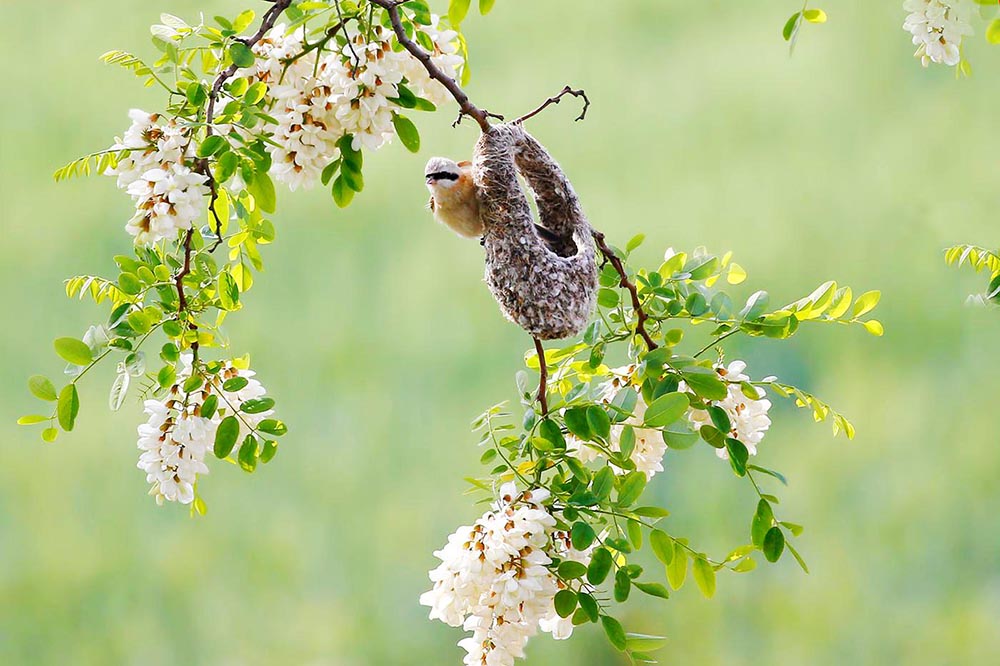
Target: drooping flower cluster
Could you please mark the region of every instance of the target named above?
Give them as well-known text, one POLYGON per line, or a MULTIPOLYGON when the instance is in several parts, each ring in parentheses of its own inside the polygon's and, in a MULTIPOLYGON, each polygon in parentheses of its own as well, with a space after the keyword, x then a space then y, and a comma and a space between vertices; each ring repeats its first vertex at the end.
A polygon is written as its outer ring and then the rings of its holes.
POLYGON ((932 62, 953 66, 958 65, 961 60, 961 44, 962 38, 973 34, 970 18, 972 9, 967 0, 906 0, 903 8, 909 12, 902 27, 911 34, 913 43, 918 47, 915 54, 926 68, 932 62))
MULTIPOLYGON (((765 398, 765 391, 759 387, 753 387, 757 394, 756 399, 747 396, 743 391, 742 382, 747 382, 751 379, 745 374, 746 363, 742 361, 733 361, 727 366, 716 366, 716 371, 727 384, 727 398, 711 403, 721 408, 727 413, 732 429, 726 435, 740 441, 746 448, 750 455, 756 455, 758 445, 762 440, 771 423, 768 413, 772 403, 765 398)), ((707 410, 689 410, 688 417, 695 430, 713 423, 707 410)), ((720 458, 728 461, 729 455, 727 448, 720 448, 715 451, 720 458)))
POLYGON ((116 176, 119 188, 126 190, 135 202, 136 212, 126 225, 126 230, 134 237, 137 244, 150 245, 164 239, 174 239, 181 230, 191 229, 194 222, 201 214, 209 188, 205 185, 207 177, 192 170, 193 147, 190 138, 190 131, 173 120, 162 122, 162 116, 134 109, 129 112, 132 124, 122 137, 110 149, 129 152, 107 174, 116 176))
MULTIPOLYGON (((553 601, 560 584, 547 567, 553 562, 546 549, 555 548, 552 538, 556 521, 542 504, 550 495, 544 488, 518 492, 513 482, 500 487, 500 500, 472 526, 463 526, 450 536, 446 547, 434 553, 442 563, 429 574, 435 587, 421 596, 420 603, 431 607, 430 617, 474 633, 458 643, 468 652, 463 662, 468 666, 511 666, 516 658, 523 657, 526 643, 539 630, 550 631, 559 638, 567 638, 572 629, 556 615, 553 601)), ((576 553, 582 560, 587 554, 576 553)))
MULTIPOLYGON (((238 412, 245 401, 262 397, 266 392, 252 371, 237 369, 228 361, 217 374, 211 375, 201 388, 186 393, 183 388, 192 371, 190 356, 182 359, 185 365, 163 399, 148 399, 144 403, 148 421, 138 427, 138 447, 141 451, 137 467, 146 473, 147 482, 151 484, 150 493, 161 506, 165 500, 189 504, 195 499, 195 488, 199 475, 209 473, 205 459, 214 442, 218 427, 224 417, 238 412), (205 403, 214 394, 216 405, 209 418, 202 416, 205 403), (245 380, 236 382, 227 389, 225 383, 237 378, 245 380)), ((239 417, 241 438, 273 412, 269 410, 254 414, 241 413, 239 417)))
MULTIPOLYGON (((337 140, 346 135, 352 135, 352 149, 378 149, 393 137, 393 100, 400 98, 400 86, 405 80, 409 91, 434 103, 443 103, 448 93, 441 84, 430 79, 422 65, 407 52, 393 50, 389 34, 376 25, 371 34, 362 34, 353 23, 343 31, 348 41, 329 50, 317 48, 306 53, 305 29, 300 28, 289 33, 285 25, 278 24, 253 48, 257 59, 252 67, 238 71, 239 75, 267 83, 273 103, 271 113, 278 121, 272 140, 278 145, 269 147, 272 159, 271 175, 293 189, 315 185, 326 165, 338 157, 337 140)), ((455 77, 463 59, 457 54, 456 31, 438 29, 438 17, 433 17, 431 26, 419 26, 434 45, 432 60, 449 76, 455 77)))
MULTIPOLYGON (((621 452, 620 443, 623 430, 627 426, 632 426, 635 437, 635 444, 630 456, 636 470, 641 471, 650 479, 658 472, 663 472, 662 462, 667 447, 659 430, 642 428, 647 407, 638 388, 633 382, 635 369, 634 365, 613 369, 611 378, 599 390, 599 400, 608 405, 617 399, 621 391, 630 391, 636 394, 632 415, 623 423, 612 426, 609 447, 612 452, 621 452)), ((581 441, 571 435, 567 441, 567 450, 584 463, 590 462, 602 456, 601 451, 581 441)), ((616 473, 623 474, 628 471, 612 466, 616 473)))

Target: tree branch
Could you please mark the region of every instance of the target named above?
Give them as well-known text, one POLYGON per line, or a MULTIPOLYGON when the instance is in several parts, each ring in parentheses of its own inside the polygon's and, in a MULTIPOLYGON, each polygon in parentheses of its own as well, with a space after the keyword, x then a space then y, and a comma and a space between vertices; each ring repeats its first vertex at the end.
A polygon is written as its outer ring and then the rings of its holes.
POLYGON ((650 351, 658 347, 646 330, 645 323, 649 317, 642 307, 635 284, 630 281, 621 259, 617 255, 607 244, 603 233, 594 229, 592 233, 595 243, 607 261, 611 263, 620 276, 619 286, 627 289, 630 293, 632 306, 636 316, 636 334, 642 337, 650 351))
POLYGON ((558 104, 564 96, 571 95, 583 99, 584 104, 580 114, 574 121, 580 121, 584 120, 590 105, 590 101, 583 89, 574 90, 568 84, 557 94, 547 99, 538 107, 532 111, 514 120, 513 123, 521 123, 537 115, 550 105, 558 104))
POLYGON ((548 416, 549 412, 548 385, 549 371, 545 359, 545 349, 542 345, 542 341, 532 335, 531 339, 535 341, 535 351, 538 355, 538 401, 542 408, 542 416, 548 416))

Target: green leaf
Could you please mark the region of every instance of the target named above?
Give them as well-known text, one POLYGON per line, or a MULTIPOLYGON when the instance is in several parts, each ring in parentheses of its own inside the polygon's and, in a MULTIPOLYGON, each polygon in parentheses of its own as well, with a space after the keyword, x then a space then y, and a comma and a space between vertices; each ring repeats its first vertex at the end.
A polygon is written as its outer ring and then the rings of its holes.
POLYGON ((218 404, 218 397, 213 394, 207 397, 201 405, 200 416, 207 419, 211 419, 216 413, 218 404))
POLYGON ((257 428, 262 432, 276 436, 281 436, 287 433, 287 426, 281 421, 274 419, 265 419, 258 424, 257 428))
POLYGON ((803 12, 803 17, 808 21, 812 23, 819 24, 825 23, 828 19, 827 15, 823 9, 808 9, 803 12))
POLYGON ((613 309, 619 304, 620 300, 619 293, 615 290, 607 288, 601 288, 598 292, 598 296, 597 301, 600 306, 607 309, 613 309))
POLYGON ((231 311, 238 309, 240 292, 237 283, 228 270, 224 270, 219 274, 218 281, 218 292, 221 306, 224 310, 231 311))
POLYGON ((729 461, 734 472, 737 476, 742 477, 746 475, 749 453, 745 445, 733 438, 726 438, 726 447, 729 454, 729 461))
POLYGON ((54 346, 57 354, 65 360, 74 365, 85 366, 90 364, 92 360, 92 353, 90 347, 78 339, 68 337, 65 337, 54 340, 54 346))
POLYGON ((804 573, 809 574, 809 570, 804 560, 795 548, 789 543, 785 544, 804 573))
POLYGON ((565 439, 558 424, 550 418, 546 418, 539 424, 539 435, 552 444, 553 448, 562 449, 566 449, 565 439))
POLYGON ((582 440, 587 441, 593 439, 593 432, 590 427, 586 409, 579 407, 567 409, 564 416, 566 425, 570 432, 582 440))
POLYGON ((273 408, 276 402, 271 398, 267 397, 261 397, 263 398, 250 399, 243 402, 240 408, 241 411, 248 414, 258 414, 269 410, 273 408))
POLYGON ((628 645, 626 635, 622 626, 616 619, 604 614, 601 618, 601 622, 609 641, 614 647, 620 651, 625 651, 628 645))
POLYGON ((638 507, 631 512, 641 517, 660 518, 669 516, 670 512, 664 508, 652 506, 648 506, 644 507, 638 507))
POLYGON ((571 580, 581 578, 587 574, 587 566, 582 563, 575 561, 568 560, 560 563, 560 564, 557 570, 560 577, 567 580, 571 580))
POLYGON ((200 82, 195 81, 190 83, 187 87, 185 93, 189 102, 195 106, 199 107, 203 105, 207 98, 207 93, 204 85, 200 82))
POLYGON ((716 588, 716 578, 715 571, 705 558, 699 557, 693 561, 692 572, 695 582, 705 598, 713 598, 716 588))
POLYGON ((209 135, 200 145, 197 150, 197 156, 204 158, 214 155, 223 150, 227 143, 224 137, 217 135, 209 135))
POLYGON ((674 557, 674 544, 672 539, 664 532, 658 529, 651 531, 649 539, 651 546, 657 558, 665 565, 670 565, 674 557))
POLYGON ((634 584, 639 590, 648 595, 664 599, 669 599, 669 592, 667 588, 661 584, 657 583, 634 582, 634 584))
POLYGON ((130 272, 126 272, 119 275, 118 280, 118 285, 122 292, 129 295, 135 295, 140 293, 143 289, 143 285, 140 279, 133 273, 130 272))
POLYGON ((604 582, 611 570, 613 565, 613 560, 610 551, 602 547, 594 550, 587 572, 587 579, 590 584, 595 585, 599 585, 604 582))
POLYGON ((58 397, 57 410, 58 421, 63 430, 68 432, 73 430, 80 406, 78 393, 75 384, 67 384, 61 391, 58 397))
POLYGON ((398 136, 403 144, 410 152, 415 153, 419 152, 420 146, 420 138, 419 133, 414 123, 404 116, 399 114, 393 113, 392 122, 398 136))
POLYGON ((492 9, 495 3, 495 0, 479 0, 479 10, 481 15, 485 15, 489 13, 492 9))
POLYGON ((603 440, 607 441, 610 436, 611 423, 610 418, 605 410, 600 405, 592 405, 586 408, 586 418, 591 431, 603 440))
POLYGON ((255 470, 257 462, 257 453, 258 447, 256 438, 251 434, 246 436, 242 444, 238 453, 238 462, 241 468, 246 472, 251 473, 255 470))
POLYGON ((644 416, 645 426, 652 428, 661 428, 671 424, 680 419, 686 412, 690 404, 688 395, 677 392, 662 395, 653 401, 648 407, 644 416))
POLYGON ((341 173, 334 181, 332 188, 332 194, 336 205, 340 208, 346 208, 351 202, 354 196, 354 190, 349 186, 341 173))
POLYGON ((239 434, 240 426, 239 422, 235 416, 229 416, 222 420, 217 429, 214 445, 214 453, 217 458, 223 459, 230 455, 237 441, 239 434))
POLYGON ((590 593, 582 592, 578 594, 578 602, 585 615, 593 622, 597 621, 599 617, 599 606, 597 602, 590 593))
POLYGON ((620 568, 616 573, 613 590, 613 595, 616 602, 621 603, 625 602, 629 596, 631 588, 631 580, 624 568, 620 568))
POLYGON ((667 580, 671 588, 675 590, 679 590, 685 582, 687 571, 687 551, 679 544, 675 544, 673 559, 666 567, 667 580))
POLYGON ((277 452, 277 443, 273 440, 265 440, 263 449, 260 455, 260 461, 265 464, 274 458, 277 452))
POLYGON ((773 523, 773 512, 769 504, 766 500, 760 499, 751 525, 751 542, 758 547, 762 545, 765 535, 771 527, 773 523))
POLYGON ((615 477, 614 471, 610 467, 606 466, 599 471, 595 475, 591 486, 591 490, 598 499, 603 501, 609 497, 613 489, 615 477))
POLYGON ((274 213, 276 208, 276 195, 274 185, 271 179, 266 172, 258 172, 254 177, 253 181, 249 187, 249 191, 253 196, 258 206, 264 211, 268 213, 274 213))
POLYGON ((470 5, 470 0, 450 0, 448 11, 448 19, 452 27, 458 28, 468 13, 470 5))
POLYGON ((223 390, 230 392, 236 392, 241 390, 247 386, 249 382, 247 378, 239 376, 227 380, 223 384, 223 390))
POLYGON ((1000 44, 1000 19, 994 19, 989 25, 986 30, 986 39, 991 44, 1000 44))
POLYGON ((868 291, 857 298, 853 307, 852 314, 853 318, 857 318, 871 311, 876 307, 880 300, 880 291, 868 291))
POLYGON ((589 547, 593 543, 596 538, 596 534, 590 525, 582 521, 578 521, 571 526, 570 536, 572 545, 575 550, 583 551, 589 547))
POLYGON ((28 384, 30 392, 36 397, 42 400, 52 402, 57 400, 56 390, 53 384, 47 377, 40 375, 34 375, 29 378, 28 384))
POLYGON ((697 367, 688 369, 682 372, 685 381, 694 392, 701 397, 710 400, 724 400, 728 394, 726 383, 721 380, 718 374, 713 370, 706 368, 697 367))
POLYGON ((565 618, 569 617, 577 609, 577 594, 573 591, 568 589, 564 589, 557 592, 554 598, 554 606, 557 613, 560 617, 565 618))
POLYGON ((59 433, 58 429, 54 427, 50 427, 43 430, 41 436, 44 441, 50 443, 55 441, 59 433))
POLYGON ((763 539, 762 548, 765 557, 768 561, 773 563, 778 561, 784 549, 785 543, 784 535, 779 527, 774 526, 767 531, 763 539))
POLYGON ((42 415, 27 415, 20 417, 17 421, 17 425, 33 425, 45 422, 50 420, 50 417, 42 415))
POLYGON ((641 495, 644 490, 647 483, 647 478, 644 472, 636 471, 626 476, 618 493, 617 503, 623 507, 627 507, 634 503, 641 495))
POLYGON ((250 67, 255 62, 255 56, 251 49, 243 43, 235 40, 229 47, 229 54, 232 61, 238 67, 243 68, 250 67))
POLYGON ((785 41, 790 41, 797 27, 802 12, 795 12, 788 20, 784 26, 782 31, 782 35, 785 41))

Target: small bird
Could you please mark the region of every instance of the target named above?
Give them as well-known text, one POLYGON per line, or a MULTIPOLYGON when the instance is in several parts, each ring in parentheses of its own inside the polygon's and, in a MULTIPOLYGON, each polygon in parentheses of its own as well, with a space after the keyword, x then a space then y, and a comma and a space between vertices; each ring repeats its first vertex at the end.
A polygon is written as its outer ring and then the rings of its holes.
POLYGON ((477 194, 471 171, 472 163, 468 161, 458 162, 445 158, 434 157, 429 160, 425 169, 426 184, 431 196, 428 206, 437 220, 450 228, 463 238, 480 238, 484 232, 484 227, 481 219, 477 194))
MULTIPOLYGON (((428 206, 437 220, 450 228, 464 238, 481 238, 485 231, 481 216, 476 186, 472 174, 472 161, 456 162, 448 158, 432 157, 425 166, 425 178, 427 187, 431 194, 428 206)), ((533 227, 547 247, 560 256, 572 256, 577 249, 572 237, 562 238, 536 223, 533 227)))

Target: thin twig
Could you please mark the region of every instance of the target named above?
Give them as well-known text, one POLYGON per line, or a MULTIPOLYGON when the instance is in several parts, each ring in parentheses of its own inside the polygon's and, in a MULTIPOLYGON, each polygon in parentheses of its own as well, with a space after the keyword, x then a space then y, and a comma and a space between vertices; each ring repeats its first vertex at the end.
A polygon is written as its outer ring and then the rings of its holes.
POLYGON ((630 293, 632 305, 636 315, 636 333, 642 337, 646 344, 647 348, 651 351, 658 347, 646 330, 645 323, 649 317, 643 308, 635 284, 630 281, 621 259, 617 255, 607 244, 603 233, 592 229, 592 235, 599 250, 617 271, 620 277, 619 286, 627 289, 630 293))
POLYGON ((539 362, 540 370, 540 377, 537 398, 541 407, 541 414, 544 418, 548 414, 547 391, 547 363, 544 349, 539 338, 533 336, 534 343, 539 362))
POLYGON ((538 107, 532 111, 514 120, 513 123, 521 123, 537 115, 549 106, 554 104, 558 104, 564 96, 571 95, 583 99, 584 104, 580 114, 574 121, 580 121, 584 120, 590 105, 590 101, 583 89, 576 90, 567 85, 557 94, 547 99, 538 107))

